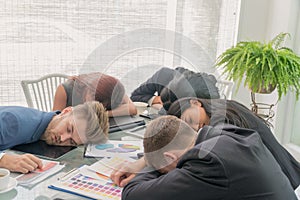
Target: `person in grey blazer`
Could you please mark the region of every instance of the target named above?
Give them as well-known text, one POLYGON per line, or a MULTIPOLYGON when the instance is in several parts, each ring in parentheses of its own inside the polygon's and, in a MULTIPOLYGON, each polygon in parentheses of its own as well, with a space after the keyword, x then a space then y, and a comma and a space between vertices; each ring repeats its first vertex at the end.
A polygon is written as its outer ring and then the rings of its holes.
POLYGON ((137 102, 143 102, 148 103, 149 106, 153 106, 159 108, 163 108, 160 113, 164 115, 168 108, 167 102, 173 102, 178 99, 184 97, 195 97, 207 99, 211 99, 220 98, 219 91, 216 85, 217 81, 214 75, 201 72, 195 72, 188 69, 182 67, 178 67, 174 69, 163 67, 156 72, 152 76, 133 91, 130 97, 132 101, 137 102))

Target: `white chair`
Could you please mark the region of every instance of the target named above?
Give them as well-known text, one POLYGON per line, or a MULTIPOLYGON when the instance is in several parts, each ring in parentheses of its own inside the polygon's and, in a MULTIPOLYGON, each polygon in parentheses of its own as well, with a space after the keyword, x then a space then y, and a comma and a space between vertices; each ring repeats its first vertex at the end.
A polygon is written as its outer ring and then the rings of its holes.
POLYGON ((28 106, 29 107, 44 111, 51 111, 53 106, 53 101, 56 89, 57 89, 58 85, 64 82, 68 79, 68 76, 63 74, 59 74, 55 73, 56 74, 52 74, 46 75, 38 79, 34 80, 22 80, 21 83, 25 96, 28 106))
POLYGON ((232 92, 234 84, 234 82, 225 80, 219 80, 221 79, 217 80, 217 84, 216 84, 219 89, 220 97, 220 98, 225 99, 226 99, 230 100, 232 96, 232 92))

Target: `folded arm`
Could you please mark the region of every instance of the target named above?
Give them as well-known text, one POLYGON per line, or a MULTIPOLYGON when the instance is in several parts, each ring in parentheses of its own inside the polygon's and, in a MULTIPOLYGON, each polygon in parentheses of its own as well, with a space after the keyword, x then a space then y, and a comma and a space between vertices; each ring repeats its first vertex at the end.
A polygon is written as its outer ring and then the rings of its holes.
POLYGON ((52 108, 53 111, 60 110, 64 110, 62 109, 66 108, 67 100, 67 95, 65 90, 63 86, 60 84, 57 89, 55 93, 54 99, 53 102, 53 110, 52 108))
POLYGON ((116 168, 117 169, 113 171, 110 177, 114 183, 121 187, 123 187, 131 180, 136 176, 136 174, 140 172, 146 165, 144 158, 140 158, 140 159, 134 162, 122 164, 116 168))
POLYGON ((162 174, 157 171, 153 171, 148 173, 139 174, 124 187, 122 194, 122 199, 125 200, 153 200, 151 199, 159 200, 163 200, 167 199, 178 200, 187 199, 191 200, 212 199, 222 199, 228 190, 225 177, 220 175, 216 173, 216 176, 208 177, 206 173, 201 175, 200 169, 198 173, 193 173, 187 169, 182 168, 180 169, 176 168, 176 169, 166 174, 162 174))
MULTIPOLYGON (((155 94, 157 91, 158 95, 157 93, 158 97, 165 86, 166 87, 171 80, 173 79, 175 72, 173 69, 168 68, 164 67, 159 70, 154 74, 146 81, 133 91, 130 98, 134 101, 137 102, 137 101, 144 102, 148 103, 148 102, 152 97, 156 97, 155 94)), ((157 103, 157 99, 153 100, 152 104, 159 103, 160 97, 157 103)))
POLYGON ((137 114, 137 110, 133 103, 127 95, 124 95, 124 97, 122 101, 121 106, 120 104, 117 108, 108 111, 108 115, 109 117, 116 116, 132 115, 136 115, 137 114))

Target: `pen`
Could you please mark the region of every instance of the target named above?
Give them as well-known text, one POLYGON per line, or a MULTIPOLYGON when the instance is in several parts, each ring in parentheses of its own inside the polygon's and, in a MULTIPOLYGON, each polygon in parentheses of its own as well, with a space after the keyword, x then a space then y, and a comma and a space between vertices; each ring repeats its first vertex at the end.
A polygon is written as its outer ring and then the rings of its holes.
POLYGON ((147 126, 145 125, 141 126, 140 126, 130 130, 130 132, 135 132, 143 129, 147 126))
POLYGON ((57 179, 60 180, 64 180, 70 175, 74 173, 77 173, 79 171, 78 168, 74 168, 62 176, 57 179))
POLYGON ((96 172, 96 173, 100 178, 105 180, 109 180, 109 177, 98 172, 96 172))

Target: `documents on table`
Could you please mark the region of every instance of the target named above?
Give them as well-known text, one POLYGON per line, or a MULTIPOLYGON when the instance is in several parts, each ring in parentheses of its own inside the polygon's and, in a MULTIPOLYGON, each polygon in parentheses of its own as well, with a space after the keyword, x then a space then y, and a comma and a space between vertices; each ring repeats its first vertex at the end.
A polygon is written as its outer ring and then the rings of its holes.
POLYGON ((108 158, 104 158, 96 162, 90 166, 89 165, 89 169, 99 174, 101 174, 107 177, 109 177, 113 170, 118 169, 118 167, 122 164, 124 164, 136 161, 135 159, 128 158, 126 159, 121 157, 115 156, 117 157, 108 158))
POLYGON ((48 187, 52 189, 77 195, 94 199, 117 200, 121 200, 121 195, 122 189, 114 184, 112 182, 107 176, 102 176, 97 172, 96 172, 90 168, 91 166, 84 165, 80 168, 72 171, 61 177, 55 182, 48 187))
POLYGON ((31 172, 26 174, 22 174, 16 177, 17 180, 19 185, 23 186, 30 187, 40 182, 50 176, 56 173, 62 169, 65 166, 58 163, 60 162, 46 160, 42 159, 43 166, 41 169, 37 169, 31 172))
POLYGON ((138 141, 120 141, 110 140, 106 143, 102 144, 90 144, 86 147, 84 155, 87 157, 97 157, 101 158, 108 157, 114 157, 116 156, 126 158, 137 158, 137 154, 143 152, 143 144, 142 140, 138 141))

